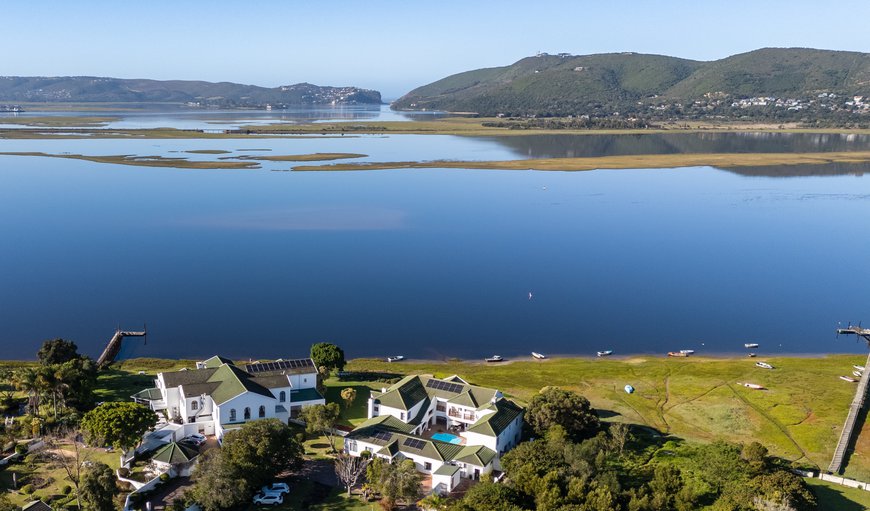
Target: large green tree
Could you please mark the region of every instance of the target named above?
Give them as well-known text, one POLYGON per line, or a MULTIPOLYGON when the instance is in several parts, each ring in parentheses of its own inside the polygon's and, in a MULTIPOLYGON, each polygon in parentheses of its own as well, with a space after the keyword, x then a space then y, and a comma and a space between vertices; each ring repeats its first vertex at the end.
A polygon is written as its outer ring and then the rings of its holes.
POLYGON ((321 433, 328 437, 331 448, 335 453, 334 440, 335 435, 334 430, 340 415, 340 406, 336 403, 330 403, 323 405, 316 405, 304 407, 300 413, 300 418, 306 423, 306 431, 310 434, 321 433))
POLYGON ((117 489, 115 475, 112 469, 108 466, 102 463, 95 463, 83 472, 79 486, 79 495, 83 508, 89 511, 112 511, 115 509, 114 498, 117 493, 117 489))
POLYGON ((599 428, 599 419, 586 398, 574 392, 554 387, 545 387, 530 400, 525 416, 526 420, 537 434, 543 435, 551 428, 557 425, 562 427, 570 438, 577 440, 593 436, 599 428))
POLYGON ((264 419, 246 423, 241 428, 228 432, 224 438, 222 451, 224 462, 237 468, 244 476, 253 489, 271 481, 278 473, 298 467, 302 459, 303 450, 291 428, 286 424, 276 419, 264 419))
POLYGON ((342 371, 346 363, 345 356, 343 350, 338 346, 334 344, 325 342, 321 342, 311 346, 310 355, 318 368, 325 367, 329 370, 335 370, 342 371))
POLYGON ((480 482, 469 489, 463 499, 450 511, 522 511, 522 507, 519 505, 520 497, 516 491, 509 486, 502 484, 490 482, 480 482))
POLYGON ((198 463, 197 470, 193 472, 194 487, 192 493, 195 501, 206 511, 219 511, 240 506, 249 502, 252 490, 250 484, 237 467, 225 462, 221 450, 215 449, 209 449, 201 456, 198 463))
POLYGON ((78 348, 74 342, 58 338, 56 339, 48 340, 43 343, 37 354, 37 357, 41 365, 52 365, 64 363, 79 357, 78 348))
POLYGON ((374 458, 367 468, 366 474, 368 482, 383 498, 382 503, 383 507, 392 509, 397 501, 402 500, 409 502, 414 501, 418 497, 422 476, 416 469, 415 461, 408 459, 394 463, 390 463, 380 458, 374 458))
POLYGON ((96 443, 126 450, 139 444, 144 434, 156 425, 158 418, 154 412, 145 406, 131 402, 108 402, 100 405, 85 414, 82 419, 81 425, 90 443, 96 443))

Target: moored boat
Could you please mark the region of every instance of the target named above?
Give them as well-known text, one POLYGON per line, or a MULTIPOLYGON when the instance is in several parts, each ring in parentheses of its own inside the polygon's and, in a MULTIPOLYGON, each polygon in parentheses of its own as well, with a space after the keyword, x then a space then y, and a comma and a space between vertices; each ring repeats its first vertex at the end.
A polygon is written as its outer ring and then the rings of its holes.
POLYGON ((500 362, 504 360, 502 356, 497 355, 493 355, 493 356, 485 358, 485 362, 500 362))
POLYGON ((853 367, 855 370, 862 371, 862 373, 865 369, 865 366, 853 365, 853 367))
POLYGON ((396 355, 398 356, 391 356, 386 358, 387 362, 396 362, 404 360, 405 357, 401 355, 396 355))
POLYGON ((759 361, 754 364, 758 367, 766 369, 772 369, 774 368, 771 364, 764 362, 759 361))
POLYGON ((858 381, 853 378, 846 376, 840 376, 839 378, 845 381, 853 383, 855 383, 858 381))
POLYGON ((766 390, 766 388, 761 385, 752 383, 745 383, 737 382, 738 384, 750 389, 757 390, 766 390))
POLYGON ((853 371, 853 373, 852 373, 855 377, 860 378, 862 377, 862 373, 859 371, 853 371))
POLYGON ((688 357, 688 354, 680 351, 676 352, 668 352, 667 355, 669 357, 688 357))
POLYGON ((747 349, 754 349, 759 347, 759 344, 757 343, 745 343, 744 346, 747 349))
POLYGON ((599 351, 597 352, 597 356, 600 357, 608 356, 613 354, 613 350, 602 350, 604 351, 599 351))
POLYGON ((756 353, 752 352, 747 355, 751 358, 755 358, 757 355, 756 353))
POLYGON ((687 355, 691 355, 695 353, 695 350, 691 349, 684 349, 679 351, 681 352, 679 353, 683 353, 687 355))
POLYGON ((547 358, 545 355, 537 352, 531 352, 532 357, 537 358, 535 359, 540 359, 542 360, 547 358))

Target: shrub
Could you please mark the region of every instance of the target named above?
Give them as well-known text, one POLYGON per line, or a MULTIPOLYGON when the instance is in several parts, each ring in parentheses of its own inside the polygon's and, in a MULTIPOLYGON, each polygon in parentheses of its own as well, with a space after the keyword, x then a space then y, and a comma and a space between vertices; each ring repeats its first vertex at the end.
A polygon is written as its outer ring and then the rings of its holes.
POLYGON ((69 495, 72 491, 72 487, 69 485, 64 485, 61 490, 61 493, 64 495, 69 495))
POLYGON ((118 469, 118 475, 121 477, 128 478, 130 474, 130 470, 126 467, 122 467, 118 469))
POLYGON ((169 474, 167 473, 162 473, 159 477, 159 478, 161 482, 165 482, 169 480, 170 478, 169 474))
POLYGON ((26 454, 28 449, 26 444, 24 443, 20 443, 15 446, 15 450, 16 454, 22 455, 26 454))
POLYGON ((33 485, 31 484, 27 484, 23 486, 22 486, 19 491, 23 494, 29 494, 33 493, 34 489, 33 485))

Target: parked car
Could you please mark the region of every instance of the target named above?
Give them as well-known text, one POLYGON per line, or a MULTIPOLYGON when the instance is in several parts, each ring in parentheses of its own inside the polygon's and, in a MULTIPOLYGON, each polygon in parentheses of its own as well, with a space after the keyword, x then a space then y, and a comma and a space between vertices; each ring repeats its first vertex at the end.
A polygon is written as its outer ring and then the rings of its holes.
POLYGON ((290 487, 285 483, 273 483, 270 485, 261 487, 261 493, 268 494, 277 494, 282 495, 290 492, 290 487))
POLYGON ((253 497, 253 503, 259 505, 277 505, 283 503, 283 494, 273 494, 259 493, 253 497))
POLYGON ((206 437, 198 433, 194 433, 182 439, 182 442, 188 443, 192 444, 196 446, 200 446, 206 442, 206 437))

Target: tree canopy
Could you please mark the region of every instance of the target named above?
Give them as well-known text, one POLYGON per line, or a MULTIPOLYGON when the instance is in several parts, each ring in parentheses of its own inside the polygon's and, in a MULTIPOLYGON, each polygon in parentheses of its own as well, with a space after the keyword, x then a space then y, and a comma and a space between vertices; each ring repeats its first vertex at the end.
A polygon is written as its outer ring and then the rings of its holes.
POLYGON ((325 367, 329 370, 335 370, 342 371, 346 363, 345 356, 343 350, 335 344, 324 342, 312 344, 310 355, 318 368, 325 367))
POLYGON ((327 436, 334 452, 334 428, 340 416, 340 406, 336 403, 329 403, 324 405, 319 404, 305 407, 300 411, 300 418, 305 422, 306 428, 306 432, 310 434, 319 433, 323 434, 327 436))
POLYGON ((586 398, 574 392, 554 387, 545 387, 530 400, 525 416, 526 420, 538 435, 544 435, 551 428, 557 425, 562 427, 567 435, 576 440, 590 437, 599 429, 599 419, 586 398))
POLYGON ((95 442, 125 450, 138 445, 145 433, 156 425, 158 419, 156 414, 145 406, 131 402, 107 402, 98 406, 84 415, 81 422, 81 426, 90 442, 95 442))
POLYGON ((112 469, 104 463, 97 462, 86 469, 82 475, 78 490, 80 499, 84 509, 91 511, 112 511, 115 509, 114 498, 118 491, 117 489, 115 475, 112 469))
POLYGON ((37 354, 37 358, 42 365, 51 365, 64 363, 79 357, 77 343, 59 338, 50 340, 45 340, 37 354))

